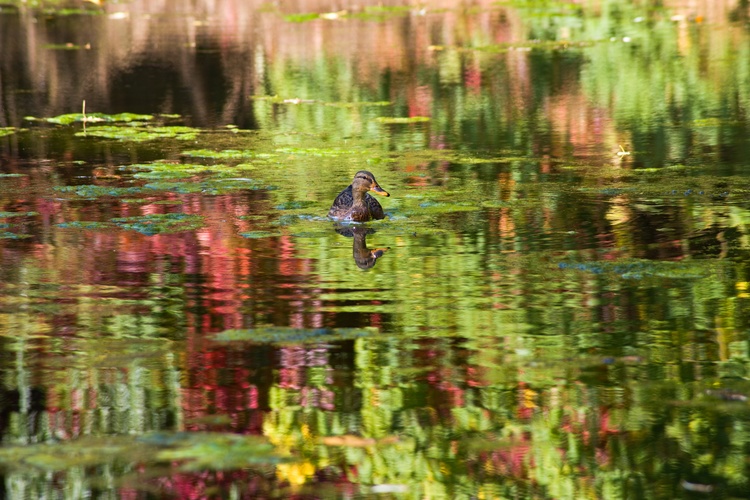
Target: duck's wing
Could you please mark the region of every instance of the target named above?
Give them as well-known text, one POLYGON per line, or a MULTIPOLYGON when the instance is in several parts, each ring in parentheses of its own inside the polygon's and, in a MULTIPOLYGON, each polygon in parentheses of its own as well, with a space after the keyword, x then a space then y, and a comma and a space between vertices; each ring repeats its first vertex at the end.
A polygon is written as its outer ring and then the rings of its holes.
POLYGON ((352 207, 353 203, 352 187, 350 184, 346 189, 342 190, 335 199, 329 211, 328 216, 331 217, 335 217, 339 216, 343 213, 345 213, 352 207))
POLYGON ((378 201, 373 197, 371 195, 367 194, 365 198, 369 211, 373 219, 377 219, 377 220, 385 218, 385 215, 382 207, 378 201))

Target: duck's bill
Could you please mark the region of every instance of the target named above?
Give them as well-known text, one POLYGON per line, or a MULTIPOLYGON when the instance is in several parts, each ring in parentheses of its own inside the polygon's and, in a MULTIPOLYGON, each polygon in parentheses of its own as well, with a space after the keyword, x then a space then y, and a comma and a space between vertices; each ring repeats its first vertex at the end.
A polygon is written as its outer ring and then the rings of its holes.
POLYGON ((390 196, 390 194, 379 186, 378 185, 374 185, 370 190, 380 195, 388 197, 390 196))
POLYGON ((381 257, 384 253, 390 249, 390 247, 386 247, 384 248, 379 248, 370 250, 370 256, 376 259, 381 257))

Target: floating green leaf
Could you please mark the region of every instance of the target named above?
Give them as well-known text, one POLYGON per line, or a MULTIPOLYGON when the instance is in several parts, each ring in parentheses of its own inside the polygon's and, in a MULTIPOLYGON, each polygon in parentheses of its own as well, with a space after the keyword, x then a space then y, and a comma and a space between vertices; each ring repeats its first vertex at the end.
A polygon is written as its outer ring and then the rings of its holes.
POLYGON ((254 466, 275 464, 288 460, 281 457, 267 440, 261 437, 226 433, 180 432, 162 432, 145 435, 135 439, 129 436, 111 436, 103 437, 85 436, 73 441, 51 444, 36 444, 20 446, 5 446, 0 449, 0 462, 4 467, 26 469, 30 467, 47 471, 62 471, 78 466, 93 467, 119 460, 154 465, 160 462, 183 461, 182 470, 226 470, 254 466))
POLYGON ((619 261, 583 262, 562 262, 557 266, 561 269, 572 269, 597 274, 610 273, 619 275, 627 279, 641 279, 651 277, 655 277, 679 279, 699 279, 707 277, 714 273, 714 264, 710 261, 693 261, 677 262, 642 260, 623 260, 619 261))
POLYGON ((379 117, 375 119, 376 122, 384 124, 404 124, 419 123, 428 122, 431 120, 429 117, 419 116, 415 116, 413 117, 379 117))
MULTIPOLYGON (((462 156, 464 157, 458 157, 454 160, 451 160, 455 163, 466 164, 490 164, 505 163, 509 163, 513 161, 519 160, 519 158, 507 157, 490 158, 470 157, 462 156)), ((522 158, 527 160, 529 158, 522 158)))
POLYGON ((307 200, 290 200, 274 207, 279 210, 287 210, 302 209, 317 205, 318 203, 313 201, 307 200))
POLYGON ((55 124, 66 125, 78 122, 84 122, 84 119, 87 123, 108 122, 122 122, 145 121, 152 121, 155 116, 146 114, 122 113, 112 115, 101 113, 88 113, 85 115, 82 113, 70 113, 47 118, 39 118, 27 116, 25 119, 31 121, 42 121, 55 124))
POLYGON ((259 231, 252 231, 240 233, 240 236, 251 239, 259 239, 273 237, 281 236, 283 234, 279 232, 265 231, 257 230, 259 231))
POLYGON ((144 187, 149 189, 163 191, 167 191, 180 194, 200 193, 205 192, 205 188, 201 183, 161 181, 159 182, 154 182, 146 184, 144 187))
POLYGON ((43 45, 43 49, 54 50, 81 50, 85 48, 85 46, 69 43, 64 44, 47 44, 43 45))
POLYGON ((29 212, 0 212, 0 219, 6 218, 21 217, 27 217, 39 215, 39 213, 37 212, 31 211, 29 212))
POLYGON ((259 464, 273 464, 281 462, 282 458, 276 453, 274 447, 264 438, 259 436, 241 435, 225 433, 184 433, 150 435, 139 440, 152 444, 166 445, 171 448, 158 452, 157 460, 168 461, 184 461, 181 468, 188 471, 207 470, 225 470, 236 469, 259 464))
POLYGON ((351 155, 352 153, 351 149, 341 148, 328 148, 306 147, 307 148, 299 147, 283 147, 276 149, 276 152, 294 155, 299 155, 321 157, 338 157, 344 155, 351 155))
POLYGON ((215 195, 244 190, 276 189, 272 186, 264 185, 252 179, 245 178, 241 179, 219 179, 210 179, 200 182, 175 182, 165 181, 149 183, 145 187, 149 189, 172 192, 180 194, 199 193, 211 195, 215 195))
POLYGON ((315 20, 320 18, 320 15, 316 13, 299 13, 297 14, 291 14, 283 16, 285 21, 296 23, 301 23, 310 21, 315 20))
POLYGON ((132 164, 126 168, 140 171, 133 176, 137 178, 185 178, 194 176, 198 174, 216 171, 227 168, 225 165, 206 165, 190 163, 175 163, 164 161, 157 161, 157 162, 142 164, 132 164))
POLYGON ((250 341, 256 343, 266 343, 281 344, 307 342, 326 342, 371 336, 377 333, 377 329, 372 327, 364 328, 327 328, 309 329, 271 326, 263 328, 226 330, 216 335, 214 339, 218 341, 250 341))
POLYGON ((230 149, 217 151, 204 149, 198 150, 190 150, 182 153, 184 156, 200 158, 206 158, 226 160, 236 160, 265 158, 269 158, 277 155, 266 153, 262 153, 252 150, 242 150, 230 149))
POLYGON ((111 229, 115 227, 115 225, 110 223, 105 222, 89 221, 72 221, 68 222, 57 224, 58 227, 65 228, 85 229, 90 230, 111 229))
POLYGON ((372 106, 380 107, 384 106, 388 106, 392 104, 390 101, 356 101, 352 102, 327 102, 321 103, 327 106, 346 108, 354 108, 372 106))
POLYGON ((135 442, 131 437, 84 437, 74 441, 56 444, 39 444, 20 446, 5 446, 0 449, 0 463, 7 467, 14 468, 27 468, 31 467, 50 471, 65 470, 75 466, 93 466, 109 462, 117 458, 126 458, 130 460, 144 460, 153 455, 154 450, 135 442))
POLYGON ((9 232, 0 232, 0 239, 21 239, 30 238, 31 236, 32 235, 26 234, 21 234, 9 232))
POLYGON ((54 190, 62 193, 72 193, 85 198, 96 198, 104 196, 108 196, 117 197, 129 195, 139 194, 143 192, 145 188, 139 187, 119 187, 103 185, 82 185, 78 186, 58 186, 54 187, 54 190))
POLYGON ((98 137, 126 141, 140 142, 161 139, 194 140, 200 132, 200 129, 183 126, 145 126, 136 124, 122 126, 110 125, 106 125, 91 127, 84 131, 77 132, 75 135, 79 137, 98 137))
POLYGON ((175 213, 170 213, 166 214, 151 214, 147 215, 112 219, 113 222, 123 229, 133 230, 146 235, 165 234, 186 231, 191 231, 203 227, 204 221, 202 216, 193 214, 175 213))
POLYGON ((134 178, 151 179, 186 179, 194 176, 195 174, 191 172, 187 171, 181 171, 177 170, 173 171, 167 170, 154 170, 146 172, 140 172, 133 175, 134 178))

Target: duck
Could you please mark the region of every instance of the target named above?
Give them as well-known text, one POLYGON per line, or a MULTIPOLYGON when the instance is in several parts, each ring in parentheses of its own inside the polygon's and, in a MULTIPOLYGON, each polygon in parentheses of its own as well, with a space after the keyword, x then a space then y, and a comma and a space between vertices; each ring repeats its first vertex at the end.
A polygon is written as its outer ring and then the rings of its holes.
POLYGON ((373 219, 377 220, 385 218, 382 206, 369 192, 373 192, 381 196, 390 197, 389 193, 380 187, 373 174, 369 171, 361 170, 355 174, 351 184, 339 193, 335 199, 328 213, 328 217, 339 220, 361 222, 365 222, 373 219))

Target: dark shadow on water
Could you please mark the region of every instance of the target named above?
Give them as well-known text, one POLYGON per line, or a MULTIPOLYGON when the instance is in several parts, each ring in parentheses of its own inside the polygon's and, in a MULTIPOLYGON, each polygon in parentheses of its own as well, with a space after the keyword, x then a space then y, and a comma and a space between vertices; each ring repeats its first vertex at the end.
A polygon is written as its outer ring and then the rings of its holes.
POLYGON ((336 232, 344 236, 353 238, 353 257, 357 266, 362 269, 369 269, 373 267, 378 259, 385 254, 389 247, 371 249, 367 248, 366 235, 375 233, 375 229, 359 226, 349 226, 337 225, 336 232))

